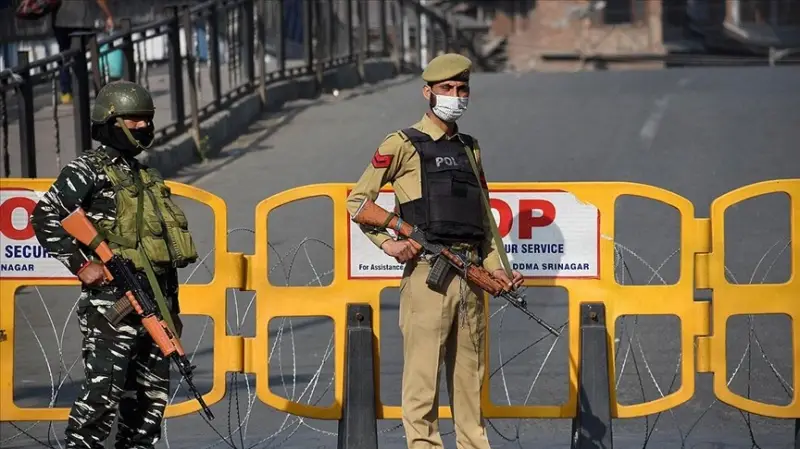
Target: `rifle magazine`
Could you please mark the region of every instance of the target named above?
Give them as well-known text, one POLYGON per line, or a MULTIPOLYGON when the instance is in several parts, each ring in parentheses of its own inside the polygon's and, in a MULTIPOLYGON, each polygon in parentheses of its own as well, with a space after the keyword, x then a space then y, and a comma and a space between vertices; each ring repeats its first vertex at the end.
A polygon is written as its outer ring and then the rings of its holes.
POLYGON ((433 290, 439 292, 444 292, 447 286, 447 279, 453 266, 445 257, 438 255, 431 258, 432 263, 430 265, 430 269, 426 281, 427 285, 433 290))

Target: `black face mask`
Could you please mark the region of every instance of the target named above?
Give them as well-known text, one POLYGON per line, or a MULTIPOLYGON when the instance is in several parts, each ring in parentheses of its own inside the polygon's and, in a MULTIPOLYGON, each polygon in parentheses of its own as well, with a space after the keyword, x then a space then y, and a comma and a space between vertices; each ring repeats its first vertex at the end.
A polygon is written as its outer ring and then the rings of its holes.
POLYGON ((154 138, 154 127, 151 122, 146 128, 128 129, 134 140, 138 142, 138 145, 130 140, 123 129, 112 122, 98 129, 97 132, 96 140, 121 152, 129 156, 136 156, 149 146, 152 142, 154 138))

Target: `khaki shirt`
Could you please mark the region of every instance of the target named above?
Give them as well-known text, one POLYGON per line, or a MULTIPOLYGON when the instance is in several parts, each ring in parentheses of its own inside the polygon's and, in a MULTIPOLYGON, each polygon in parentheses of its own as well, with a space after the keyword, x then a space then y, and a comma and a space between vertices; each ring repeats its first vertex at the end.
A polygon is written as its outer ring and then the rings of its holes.
MULTIPOLYGON (((390 182, 394 189, 396 204, 402 204, 420 198, 422 193, 420 159, 411 142, 398 130, 387 136, 379 147, 347 199, 347 208, 351 218, 366 198, 375 201, 381 188, 390 182)), ((488 215, 484 213, 484 227, 487 233, 481 249, 484 256, 483 267, 491 272, 502 268, 501 260, 493 240, 488 215)), ((425 114, 422 119, 416 123, 412 127, 429 135, 435 141, 449 137, 425 114)), ((363 226, 359 226, 365 234, 377 247, 393 237, 385 230, 376 230, 363 226)), ((488 196, 488 189, 485 183, 478 142, 473 137, 475 158, 479 169, 483 186, 488 196)), ((457 132, 449 139, 461 139, 457 132)))

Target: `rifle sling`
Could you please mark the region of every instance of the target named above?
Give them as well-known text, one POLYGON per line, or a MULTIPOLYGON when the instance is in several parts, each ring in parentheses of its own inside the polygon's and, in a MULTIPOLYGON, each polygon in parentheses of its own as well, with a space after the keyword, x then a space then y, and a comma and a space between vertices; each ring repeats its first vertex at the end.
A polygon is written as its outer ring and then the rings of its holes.
POLYGON ((101 242, 106 241, 112 248, 117 247, 136 248, 137 241, 125 238, 112 233, 101 228, 97 228, 97 234, 93 240, 89 243, 88 247, 94 251, 99 246, 101 242))
MULTIPOLYGON (((137 210, 136 215, 137 239, 137 245, 146 262, 144 265, 144 270, 153 291, 155 298, 163 319, 167 324, 171 332, 177 337, 173 321, 154 271, 149 258, 142 244, 141 235, 143 224, 143 206, 145 199, 144 186, 138 174, 134 175, 135 182, 138 192, 137 210)), ((154 208, 159 206, 153 203, 154 208)))
POLYGON ((512 279, 511 267, 504 246, 500 237, 496 222, 495 222, 488 199, 483 187, 475 158, 473 153, 473 149, 465 146, 466 153, 473 171, 480 187, 482 202, 489 222, 492 235, 505 272, 509 279, 512 279))

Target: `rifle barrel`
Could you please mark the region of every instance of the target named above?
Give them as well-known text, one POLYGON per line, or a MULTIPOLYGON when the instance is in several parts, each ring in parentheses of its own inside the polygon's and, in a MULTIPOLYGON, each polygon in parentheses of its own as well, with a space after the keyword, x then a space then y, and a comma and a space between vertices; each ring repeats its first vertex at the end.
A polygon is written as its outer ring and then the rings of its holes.
POLYGON ((542 319, 530 311, 515 298, 505 292, 504 294, 500 295, 509 302, 515 307, 520 310, 524 313, 530 318, 534 320, 548 331, 555 336, 559 336, 560 335, 558 331, 542 319))

